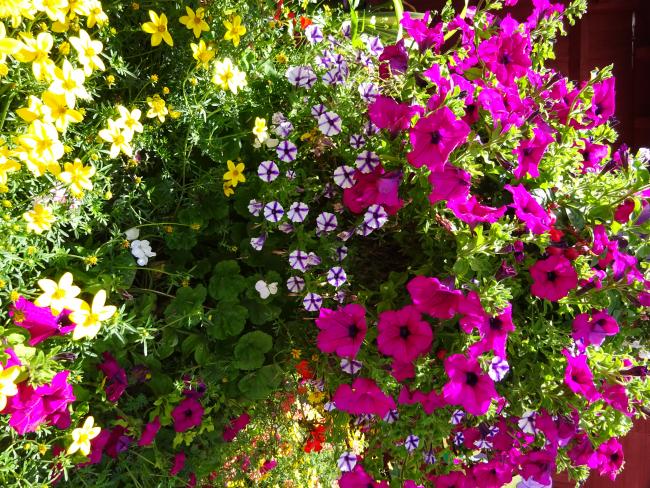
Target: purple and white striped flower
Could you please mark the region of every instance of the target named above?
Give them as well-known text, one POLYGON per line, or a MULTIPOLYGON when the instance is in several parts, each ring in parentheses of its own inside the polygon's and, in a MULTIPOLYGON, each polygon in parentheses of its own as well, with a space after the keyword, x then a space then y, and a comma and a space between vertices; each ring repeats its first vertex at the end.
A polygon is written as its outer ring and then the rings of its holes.
POLYGON ((365 237, 371 234, 375 229, 369 226, 366 222, 362 222, 355 230, 355 234, 365 237))
POLYGON ((342 120, 340 116, 334 112, 329 111, 322 114, 318 117, 318 127, 321 132, 325 135, 330 137, 337 135, 341 132, 342 120))
POLYGON ((363 101, 369 104, 374 102, 379 94, 379 87, 375 83, 369 82, 364 82, 359 85, 358 90, 361 97, 363 101))
POLYGON ((488 428, 488 432, 486 436, 487 438, 491 438, 498 434, 500 430, 497 426, 489 426, 488 428))
POLYGON ((295 160, 297 156, 297 146, 290 141, 286 140, 280 142, 276 148, 276 152, 279 159, 284 162, 291 162, 295 160))
POLYGON ((321 258, 313 252, 308 253, 307 265, 310 266, 318 266, 321 262, 321 258))
POLYGON ((309 256, 306 252, 299 250, 293 250, 289 255, 289 263, 292 268, 298 270, 302 272, 306 271, 308 264, 308 260, 309 256))
POLYGON ((351 22, 347 20, 342 23, 340 32, 342 36, 349 39, 351 36, 351 22))
POLYGON ((334 85, 338 84, 342 82, 342 79, 339 68, 333 68, 328 71, 322 76, 322 80, 325 85, 334 85))
POLYGON ((325 198, 330 199, 334 196, 335 192, 335 190, 334 186, 330 183, 326 183, 324 188, 323 195, 325 198))
POLYGON ((341 369, 346 373, 353 375, 360 371, 362 367, 362 362, 353 359, 343 358, 340 363, 341 369))
POLYGON ((354 134, 350 136, 349 142, 352 148, 357 149, 359 149, 365 145, 365 138, 360 134, 354 134))
POLYGON ((536 429, 535 421, 537 414, 533 411, 526 411, 519 420, 518 423, 519 428, 525 433, 535 435, 536 429))
POLYGON ((341 262, 347 257, 348 253, 348 248, 345 246, 338 246, 336 250, 336 257, 339 262, 341 262))
POLYGON ((333 173, 334 181, 338 186, 344 189, 350 188, 354 186, 355 180, 355 169, 349 166, 343 165, 336 168, 333 173))
POLYGON ((262 250, 264 245, 267 238, 267 234, 262 234, 262 235, 256 238, 252 238, 250 239, 250 243, 252 248, 257 251, 261 251, 262 250))
POLYGON ((379 37, 371 36, 366 39, 365 42, 367 48, 371 55, 375 56, 379 56, 383 51, 384 47, 379 37))
POLYGON ((279 224, 278 229, 279 230, 283 233, 288 234, 294 231, 294 226, 290 223, 286 222, 282 222, 284 223, 279 224))
POLYGON ((278 125, 288 120, 285 115, 281 112, 275 112, 272 116, 271 120, 273 124, 278 125))
POLYGON ((297 276, 293 276, 288 279, 286 284, 289 291, 293 293, 298 293, 302 291, 305 287, 305 280, 301 277, 297 276))
POLYGON ((537 481, 532 477, 526 479, 522 479, 516 486, 516 488, 552 488, 552 484, 544 484, 540 483, 537 481))
POLYGON ((496 355, 491 361, 488 372, 488 374, 493 381, 498 382, 502 380, 506 375, 509 371, 510 368, 507 360, 496 355))
POLYGON ((374 63, 371 57, 367 55, 366 54, 366 53, 360 50, 357 50, 355 58, 355 62, 358 64, 366 67, 372 69, 374 68, 374 63))
POLYGON ((328 401, 323 406, 324 410, 328 412, 331 412, 335 410, 336 408, 336 406, 334 402, 328 401))
POLYGON ((452 414, 451 419, 450 421, 452 425, 456 425, 460 424, 465 417, 465 413, 463 410, 457 409, 452 414))
POLYGON ((387 222, 388 218, 388 214, 381 205, 377 204, 372 204, 366 211, 364 215, 364 223, 369 227, 373 229, 379 229, 387 222))
POLYGON ((286 76, 289 82, 296 87, 309 89, 313 87, 317 79, 316 75, 313 70, 310 66, 294 66, 288 68, 286 72, 286 76))
POLYGON ((319 214, 316 220, 317 228, 322 232, 330 232, 336 229, 338 224, 336 216, 334 214, 327 212, 323 212, 319 214))
POLYGON ((486 449, 491 449, 493 446, 492 442, 486 439, 482 438, 480 438, 474 442, 474 446, 479 449, 481 450, 486 449))
POLYGON ((419 444, 419 437, 415 435, 411 434, 405 439, 404 445, 406 449, 408 452, 412 452, 418 448, 419 444))
POLYGON ((307 216, 309 211, 309 207, 305 203, 301 202, 293 202, 291 205, 287 214, 288 218, 293 222, 300 223, 304 221, 307 216))
POLYGON ((464 434, 461 432, 456 432, 454 436, 453 443, 455 446, 459 446, 463 445, 465 438, 464 439, 464 434))
POLYGON ((347 294, 344 290, 340 290, 336 292, 334 296, 334 300, 341 304, 344 303, 345 300, 347 296, 347 294))
POLYGON ((315 119, 319 119, 319 117, 323 114, 327 112, 327 109, 324 104, 317 104, 313 106, 312 106, 310 110, 311 114, 315 119))
POLYGON ((339 468, 342 472, 351 472, 357 464, 357 456, 353 453, 349 452, 345 452, 338 458, 337 464, 339 468))
POLYGON ((347 242, 355 233, 356 229, 357 228, 349 230, 345 230, 336 235, 338 236, 337 237, 344 242, 347 242))
POLYGON ((336 266, 330 269, 327 274, 327 282, 331 285, 337 288, 343 285, 347 280, 347 276, 345 270, 341 267, 336 266))
POLYGON ((280 175, 279 169, 276 163, 272 161, 264 161, 259 164, 257 172, 259 177, 262 181, 268 182, 272 182, 280 175))
POLYGON ((286 138, 290 135, 294 128, 292 122, 288 121, 281 122, 273 129, 276 135, 281 138, 286 138))
POLYGON ((314 24, 310 24, 305 30, 305 36, 310 44, 314 45, 323 41, 323 35, 322 31, 319 26, 314 24))
POLYGON ((425 464, 430 464, 430 465, 435 463, 436 459, 435 455, 432 449, 429 449, 423 453, 423 457, 425 464))
POLYGON ((357 157, 355 161, 356 166, 359 171, 365 174, 371 173, 380 163, 380 160, 377 154, 371 151, 363 150, 357 157))
POLYGON ((271 222, 276 223, 281 220, 285 213, 283 208, 281 204, 277 201, 268 202, 264 207, 263 211, 265 219, 271 222))
POLYGON ((371 136, 379 133, 381 131, 380 130, 373 122, 369 120, 365 122, 363 126, 363 130, 366 135, 371 136))
POLYGON ((390 409, 383 418, 382 420, 386 422, 387 423, 391 424, 395 422, 399 419, 399 413, 397 409, 390 409))
POLYGON ((263 203, 256 200, 257 199, 253 199, 249 201, 248 209, 250 213, 254 216, 259 216, 263 208, 263 203))
POLYGON ((295 171, 291 170, 287 170, 285 174, 285 175, 288 180, 291 180, 295 179, 296 175, 295 171))
POLYGON ((323 49, 321 56, 317 56, 316 59, 316 63, 318 67, 323 68, 327 68, 331 66, 333 61, 333 52, 327 49, 323 49))
POLYGON ((303 305, 305 310, 313 312, 320 310, 322 303, 322 297, 315 293, 310 292, 304 297, 303 301, 303 305))

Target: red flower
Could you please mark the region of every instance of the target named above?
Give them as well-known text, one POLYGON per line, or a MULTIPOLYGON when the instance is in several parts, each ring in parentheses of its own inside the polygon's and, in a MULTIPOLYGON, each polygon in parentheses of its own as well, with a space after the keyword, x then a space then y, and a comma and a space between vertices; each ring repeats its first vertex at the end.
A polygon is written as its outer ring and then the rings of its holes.
POLYGON ((296 367, 297 372, 301 375, 302 379, 306 380, 314 378, 313 373, 310 369, 309 364, 307 360, 303 360, 297 364, 296 367))
POLYGON ((304 447, 304 451, 307 453, 312 452, 320 452, 322 449, 322 445, 325 441, 325 427, 322 425, 317 425, 314 429, 310 431, 309 436, 304 447))

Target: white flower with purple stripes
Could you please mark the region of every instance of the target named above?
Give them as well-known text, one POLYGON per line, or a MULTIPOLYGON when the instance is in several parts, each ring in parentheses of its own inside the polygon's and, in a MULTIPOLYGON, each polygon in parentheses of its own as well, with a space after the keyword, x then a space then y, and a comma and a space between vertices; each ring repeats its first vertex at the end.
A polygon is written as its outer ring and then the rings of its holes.
POLYGON ((341 262, 347 257, 348 253, 348 248, 345 246, 338 246, 335 252, 336 256, 336 257, 339 262, 341 262))
POLYGON ((283 208, 281 204, 277 201, 273 201, 268 203, 264 206, 263 213, 266 220, 276 223, 281 220, 285 213, 283 208))
POLYGON ((280 172, 278 167, 276 163, 272 161, 264 161, 259 164, 257 172, 259 177, 262 181, 271 182, 275 180, 279 176, 280 172))
POLYGON ((308 253, 307 264, 309 266, 318 266, 321 262, 322 261, 320 257, 313 252, 308 253))
POLYGON ((322 297, 316 293, 310 292, 304 297, 303 301, 303 305, 305 310, 314 312, 320 310, 322 303, 322 297))
POLYGON ((452 414, 451 419, 450 421, 452 425, 456 425, 460 424, 465 417, 465 414, 463 410, 457 409, 452 414))
POLYGON ((355 176, 356 170, 348 165, 343 165, 336 168, 333 174, 334 182, 340 187, 344 189, 351 188, 355 183, 355 176))
POLYGON ((420 440, 418 436, 411 434, 405 439, 404 445, 406 449, 408 452, 412 452, 418 448, 419 444, 419 440, 420 440))
POLYGON ((387 423, 391 424, 395 422, 399 419, 399 413, 397 409, 390 409, 383 418, 383 420, 387 423))
POLYGON ((248 209, 250 213, 254 216, 259 216, 263 208, 263 203, 258 201, 254 199, 253 199, 249 201, 248 209))
POLYGON ((297 276, 293 276, 288 279, 286 284, 289 291, 293 293, 298 293, 302 291, 305 287, 305 280, 301 277, 297 276))
POLYGON ((349 142, 352 148, 357 149, 359 149, 365 145, 365 140, 362 134, 354 134, 350 136, 349 142))
POLYGON ((304 32, 307 39, 309 43, 313 45, 322 42, 324 38, 322 31, 319 26, 315 25, 316 24, 312 24, 306 27, 304 32))
POLYGON ((360 371, 362 367, 362 363, 354 359, 343 358, 340 363, 341 369, 346 373, 353 375, 360 371))
POLYGON ((506 375, 509 371, 510 368, 507 360, 496 355, 491 361, 488 372, 488 374, 493 381, 498 382, 502 380, 506 375))
POLYGON ((276 153, 279 159, 284 162, 291 162, 295 160, 297 156, 297 146, 290 141, 286 140, 280 142, 276 148, 276 153))
POLYGON ((347 280, 347 276, 345 270, 341 267, 337 266, 330 269, 327 274, 327 282, 331 285, 337 288, 343 285, 347 280))
POLYGON ((322 232, 330 232, 335 230, 338 224, 336 216, 334 214, 327 212, 323 212, 319 214, 316 220, 317 228, 322 232))
POLYGON ((267 236, 266 234, 262 234, 262 235, 256 238, 252 238, 250 239, 250 243, 252 248, 257 251, 261 251, 262 250, 266 240, 267 236))
POLYGON ((323 114, 327 112, 327 108, 322 104, 317 104, 313 106, 312 106, 310 110, 312 116, 316 119, 317 119, 323 114))
POLYGON ((379 86, 371 82, 364 82, 359 85, 358 91, 363 101, 369 104, 374 102, 379 94, 379 86))
POLYGON ((383 51, 384 47, 379 37, 375 36, 372 36, 365 39, 365 43, 367 48, 371 55, 375 56, 379 56, 383 51))
POLYGON ((423 457, 425 464, 434 464, 436 460, 433 450, 429 449, 423 453, 423 457))
POLYGON ((388 215, 382 206, 377 204, 372 204, 374 205, 369 206, 364 215, 364 223, 372 229, 379 229, 386 223, 388 219, 388 215))
POLYGON ((286 72, 286 76, 289 82, 296 87, 309 89, 313 87, 317 79, 316 75, 313 70, 310 66, 294 66, 288 68, 286 72))
POLYGON ((329 111, 322 114, 318 117, 318 127, 321 132, 325 135, 330 137, 337 135, 341 132, 342 120, 340 116, 334 112, 329 111))
POLYGON ((354 453, 348 452, 344 452, 339 458, 337 462, 339 469, 343 472, 351 472, 355 467, 357 463, 357 457, 354 453))
POLYGON ((355 161, 356 166, 358 170, 365 174, 371 173, 375 168, 379 166, 380 160, 377 154, 371 151, 363 150, 357 157, 355 161))
POLYGON ((286 138, 290 135, 293 130, 293 126, 291 122, 289 121, 283 121, 278 124, 273 130, 277 136, 282 138, 286 138))
POLYGON ((309 207, 305 203, 301 202, 293 202, 290 207, 287 214, 288 218, 293 222, 300 223, 304 221, 307 216, 309 211, 309 207))
POLYGON ((308 264, 308 260, 309 256, 306 252, 299 250, 293 250, 289 255, 289 263, 292 268, 298 270, 302 272, 306 271, 308 264))

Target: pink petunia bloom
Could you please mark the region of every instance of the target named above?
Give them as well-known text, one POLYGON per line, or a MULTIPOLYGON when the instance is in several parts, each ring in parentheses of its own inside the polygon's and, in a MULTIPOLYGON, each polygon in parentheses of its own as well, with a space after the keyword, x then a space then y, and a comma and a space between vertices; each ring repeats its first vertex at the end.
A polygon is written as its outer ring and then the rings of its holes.
POLYGON ((532 295, 552 301, 556 301, 568 295, 569 291, 576 288, 578 283, 578 276, 570 261, 561 255, 555 255, 543 260, 539 260, 529 269, 533 282, 531 289, 532 295))
POLYGON ((58 373, 54 376, 49 384, 38 386, 35 391, 35 394, 41 397, 43 409, 46 415, 45 421, 54 426, 60 429, 65 429, 69 427, 71 423, 71 419, 68 405, 76 400, 72 385, 67 382, 70 372, 66 370, 58 373))
POLYGON ((568 445, 570 441, 574 438, 577 432, 577 428, 578 418, 562 417, 564 416, 554 417, 545 410, 542 410, 534 419, 535 430, 543 433, 548 442, 555 446, 564 447, 568 445))
POLYGON ((602 145, 593 143, 588 139, 584 139, 584 149, 580 149, 579 152, 582 157, 582 173, 584 174, 588 172, 597 172, 601 170, 601 162, 609 154, 609 147, 606 145, 602 145))
POLYGON ((405 362, 394 360, 391 364, 391 369, 390 373, 398 382, 402 382, 407 379, 415 377, 415 370, 413 362, 405 362))
POLYGON ((126 372, 119 364, 115 358, 108 352, 104 352, 102 355, 104 361, 96 367, 104 373, 106 380, 106 391, 107 399, 112 402, 117 402, 127 388, 128 384, 126 372))
POLYGON ((444 42, 444 35, 442 31, 443 23, 438 23, 434 28, 429 27, 430 12, 426 11, 422 19, 416 19, 412 18, 410 12, 405 12, 400 22, 406 32, 416 41, 421 52, 423 52, 431 48, 437 53, 444 42))
POLYGON ((170 476, 176 476, 183 468, 185 464, 186 456, 184 452, 180 452, 175 455, 172 466, 169 472, 170 476))
POLYGON ((548 147, 554 140, 552 128, 540 121, 533 130, 534 138, 521 141, 518 147, 513 150, 513 154, 517 155, 518 164, 517 168, 513 171, 515 178, 522 179, 527 174, 536 179, 539 175, 538 166, 548 147))
POLYGON ((429 478, 434 484, 435 488, 475 488, 479 485, 476 485, 471 473, 466 474, 461 471, 453 471, 447 474, 435 476, 430 476, 429 478))
POLYGON ((529 115, 530 109, 526 103, 521 99, 516 86, 512 88, 508 87, 492 88, 486 87, 480 92, 477 99, 479 107, 488 112, 492 118, 495 129, 500 125, 502 133, 508 131, 512 126, 520 127, 529 115))
POLYGON ((374 414, 382 418, 391 410, 395 408, 395 403, 393 398, 385 394, 376 384, 373 380, 359 377, 354 380, 351 386, 346 384, 340 385, 333 396, 333 400, 337 409, 356 415, 369 414, 374 414))
POLYGON ((550 448, 543 450, 535 450, 519 456, 518 461, 520 468, 519 474, 525 479, 531 479, 543 486, 552 486, 552 476, 555 472, 555 463, 557 455, 557 451, 550 448))
POLYGON ((597 311, 590 314, 583 313, 576 316, 573 322, 573 332, 572 336, 575 341, 580 340, 585 347, 591 345, 601 346, 607 336, 612 336, 618 333, 619 327, 615 319, 604 311, 597 311))
POLYGON ((586 128, 592 128, 605 123, 615 114, 615 78, 611 77, 593 85, 594 92, 590 109, 586 112, 586 117, 589 121, 586 128))
POLYGON ((602 399, 613 408, 625 414, 626 416, 631 417, 634 415, 634 410, 629 408, 629 400, 625 386, 618 384, 611 384, 605 383, 602 388, 602 399))
POLYGON ((471 177, 469 173, 457 167, 447 163, 442 170, 437 170, 431 171, 428 179, 432 187, 432 191, 429 196, 430 203, 434 204, 440 201, 459 200, 463 201, 467 199, 471 183, 471 177))
POLYGON ((121 425, 116 425, 111 431, 105 446, 104 451, 108 456, 114 459, 121 453, 126 451, 133 439, 125 435, 126 431, 125 427, 121 425))
POLYGON ((539 20, 548 18, 555 13, 562 14, 564 11, 565 6, 560 3, 551 4, 549 0, 533 0, 532 2, 534 7, 533 11, 526 21, 526 25, 529 29, 533 29, 538 25, 539 20))
POLYGON ((250 421, 250 417, 248 413, 244 412, 237 417, 230 420, 229 424, 224 428, 223 435, 223 440, 226 442, 232 442, 240 431, 241 431, 247 426, 250 421))
POLYGON ((259 470, 261 474, 265 474, 270 471, 274 469, 277 465, 278 464, 276 460, 272 459, 273 460, 266 460, 260 468, 259 470))
POLYGON ((635 200, 631 198, 627 198, 626 200, 619 205, 616 209, 614 214, 614 218, 617 222, 625 224, 629 221, 630 216, 634 210, 635 206, 635 200))
POLYGON ((6 369, 13 366, 21 366, 22 364, 20 360, 17 356, 13 349, 9 348, 5 349, 4 350, 4 355, 5 353, 8 357, 5 364, 3 364, 3 368, 6 369))
POLYGON ((461 354, 455 354, 446 358, 444 362, 445 370, 450 379, 443 387, 442 392, 447 403, 453 405, 460 405, 469 413, 473 415, 482 415, 487 412, 493 399, 498 397, 493 380, 483 372, 476 358, 468 358, 461 354))
POLYGON ((616 438, 612 438, 600 445, 596 451, 589 460, 588 465, 591 469, 598 469, 600 476, 607 475, 613 482, 621 468, 624 460, 624 456, 622 446, 616 438))
POLYGON ((371 121, 380 129, 386 129, 390 133, 392 137, 396 137, 399 132, 408 129, 411 124, 411 119, 418 114, 422 114, 423 108, 417 105, 409 105, 404 103, 400 103, 391 98, 380 95, 369 105, 368 114, 371 121))
POLYGON ((334 353, 341 357, 353 357, 357 354, 366 335, 367 327, 365 316, 365 308, 358 304, 350 304, 334 310, 323 308, 320 309, 319 317, 316 320, 316 324, 320 331, 317 340, 318 348, 323 352, 330 353, 334 353))
POLYGON ((389 45, 384 48, 382 53, 379 57, 379 75, 381 79, 387 79, 391 77, 405 72, 407 68, 409 58, 408 53, 404 45, 404 39, 400 39, 395 45, 389 45))
POLYGON ((589 402, 593 402, 597 400, 601 397, 600 393, 597 391, 593 381, 593 374, 588 365, 587 360, 587 356, 583 354, 576 356, 572 356, 568 350, 564 349, 563 354, 567 360, 567 364, 564 381, 571 391, 586 398, 589 402))
POLYGON ((7 405, 3 411, 5 413, 12 414, 8 424, 19 434, 23 435, 28 432, 35 432, 39 425, 46 421, 47 415, 41 395, 37 394, 32 386, 21 383, 18 386, 18 394, 7 398, 7 405))
POLYGON ((516 216, 525 223, 527 228, 534 234, 543 234, 551 229, 551 219, 548 214, 543 208, 527 190, 522 184, 515 187, 508 185, 503 186, 512 194, 514 203, 511 207, 515 209, 516 216))
POLYGON ((147 446, 152 444, 157 434, 161 427, 159 416, 156 416, 153 421, 150 422, 145 425, 142 433, 140 438, 138 442, 138 446, 142 447, 147 446))
POLYGON ((201 404, 196 400, 192 398, 184 398, 173 410, 171 415, 174 421, 174 428, 176 432, 183 432, 201 424, 204 410, 201 404))
POLYGON ((472 195, 467 201, 459 200, 451 200, 447 205, 457 218, 466 223, 473 228, 479 223, 493 223, 499 220, 507 210, 506 206, 496 208, 485 206, 479 203, 476 196, 472 195))
POLYGON ((435 89, 435 93, 431 95, 426 104, 427 110, 433 112, 440 108, 444 103, 447 96, 453 87, 452 80, 443 74, 439 65, 434 63, 431 67, 422 73, 423 76, 433 83, 435 89))
POLYGON ((25 329, 30 333, 30 338, 28 342, 30 346, 34 346, 50 337, 58 335, 63 335, 73 330, 75 326, 68 318, 70 311, 65 310, 57 315, 53 315, 49 307, 40 307, 21 296, 11 307, 9 314, 13 319, 16 325, 25 329))
POLYGON ((439 319, 448 319, 453 317, 458 311, 459 302, 462 297, 462 292, 450 288, 441 283, 436 277, 415 276, 407 285, 407 289, 411 297, 413 303, 417 310, 439 319))
POLYGON ((91 440, 91 448, 87 464, 91 465, 95 464, 99 464, 102 460, 104 454, 105 448, 111 436, 111 431, 107 429, 102 429, 98 436, 97 436, 91 440))
POLYGON ((513 466, 501 460, 493 459, 485 463, 477 463, 472 467, 471 472, 477 487, 486 488, 500 488, 512 481, 513 470, 513 466))
POLYGON ((397 171, 386 173, 381 164, 370 173, 354 172, 355 184, 351 187, 344 190, 343 195, 343 204, 352 212, 358 214, 362 213, 369 207, 376 204, 382 206, 389 215, 393 215, 402 207, 403 202, 399 197, 398 192, 402 177, 401 172, 397 171))
POLYGON ((418 390, 413 393, 413 400, 421 404, 424 411, 427 415, 431 415, 436 409, 442 408, 446 406, 446 402, 442 393, 437 392, 434 390, 428 393, 425 393, 418 390))
POLYGON ((501 22, 499 35, 493 35, 479 45, 478 52, 479 56, 501 84, 508 85, 513 84, 515 79, 525 75, 532 64, 530 56, 531 48, 529 36, 518 31, 519 25, 509 14, 501 22))
POLYGON ((357 464, 352 471, 344 473, 338 481, 339 488, 388 488, 389 486, 386 481, 376 482, 371 476, 366 473, 364 469, 360 464, 357 464))
POLYGON ((573 465, 578 466, 588 465, 587 464, 594 454, 594 450, 591 442, 587 434, 583 433, 576 435, 573 446, 566 452, 573 465))
POLYGON ((399 361, 414 361, 419 355, 427 353, 432 343, 433 335, 430 325, 422 319, 421 314, 415 306, 407 306, 400 310, 383 312, 379 314, 377 343, 379 352, 392 357, 399 361))
POLYGON ((410 131, 410 141, 413 149, 406 155, 409 163, 418 168, 424 165, 433 170, 441 170, 447 162, 451 152, 466 141, 471 129, 463 120, 458 119, 448 107, 443 107, 431 115, 421 118, 410 131))
POLYGON ((515 327, 512 320, 512 308, 510 304, 502 310, 500 314, 495 316, 487 316, 487 318, 476 322, 481 337, 480 341, 471 345, 468 350, 469 354, 475 358, 487 351, 493 351, 495 355, 505 359, 507 356, 506 349, 506 345, 509 333, 514 331, 515 327))

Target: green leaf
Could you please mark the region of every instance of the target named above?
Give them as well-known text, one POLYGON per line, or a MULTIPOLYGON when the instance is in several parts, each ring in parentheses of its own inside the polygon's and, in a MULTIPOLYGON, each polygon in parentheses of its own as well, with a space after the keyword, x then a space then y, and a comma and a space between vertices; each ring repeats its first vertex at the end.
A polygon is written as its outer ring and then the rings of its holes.
POLYGON ((282 378, 282 369, 274 364, 265 366, 257 371, 244 376, 238 383, 239 390, 250 399, 255 400, 261 400, 269 396, 278 386, 281 382, 282 378))
POLYGON ((260 331, 255 331, 243 335, 238 341, 234 351, 235 360, 234 365, 238 368, 244 370, 251 370, 259 368, 264 364, 265 358, 265 353, 271 350, 273 343, 272 336, 260 331))
POLYGON ((203 315, 203 309, 202 305, 206 298, 207 292, 204 286, 199 285, 195 288, 187 287, 183 287, 178 290, 176 296, 167 307, 165 310, 165 316, 169 322, 177 322, 186 327, 195 325, 200 322, 203 315))
POLYGON ((227 337, 239 335, 244 329, 248 315, 248 310, 237 302, 221 301, 214 310, 210 311, 207 315, 208 322, 207 327, 208 334, 213 338, 221 340, 226 339, 227 337))
POLYGON ((242 303, 247 307, 249 319, 254 325, 262 325, 277 318, 280 314, 282 310, 278 307, 270 304, 261 303, 257 301, 250 300, 246 300, 242 303))
POLYGON ((246 287, 246 279, 240 275, 240 269, 238 263, 233 260, 227 260, 221 262, 216 265, 208 286, 208 291, 211 297, 217 300, 230 301, 236 301, 237 297, 246 287))

